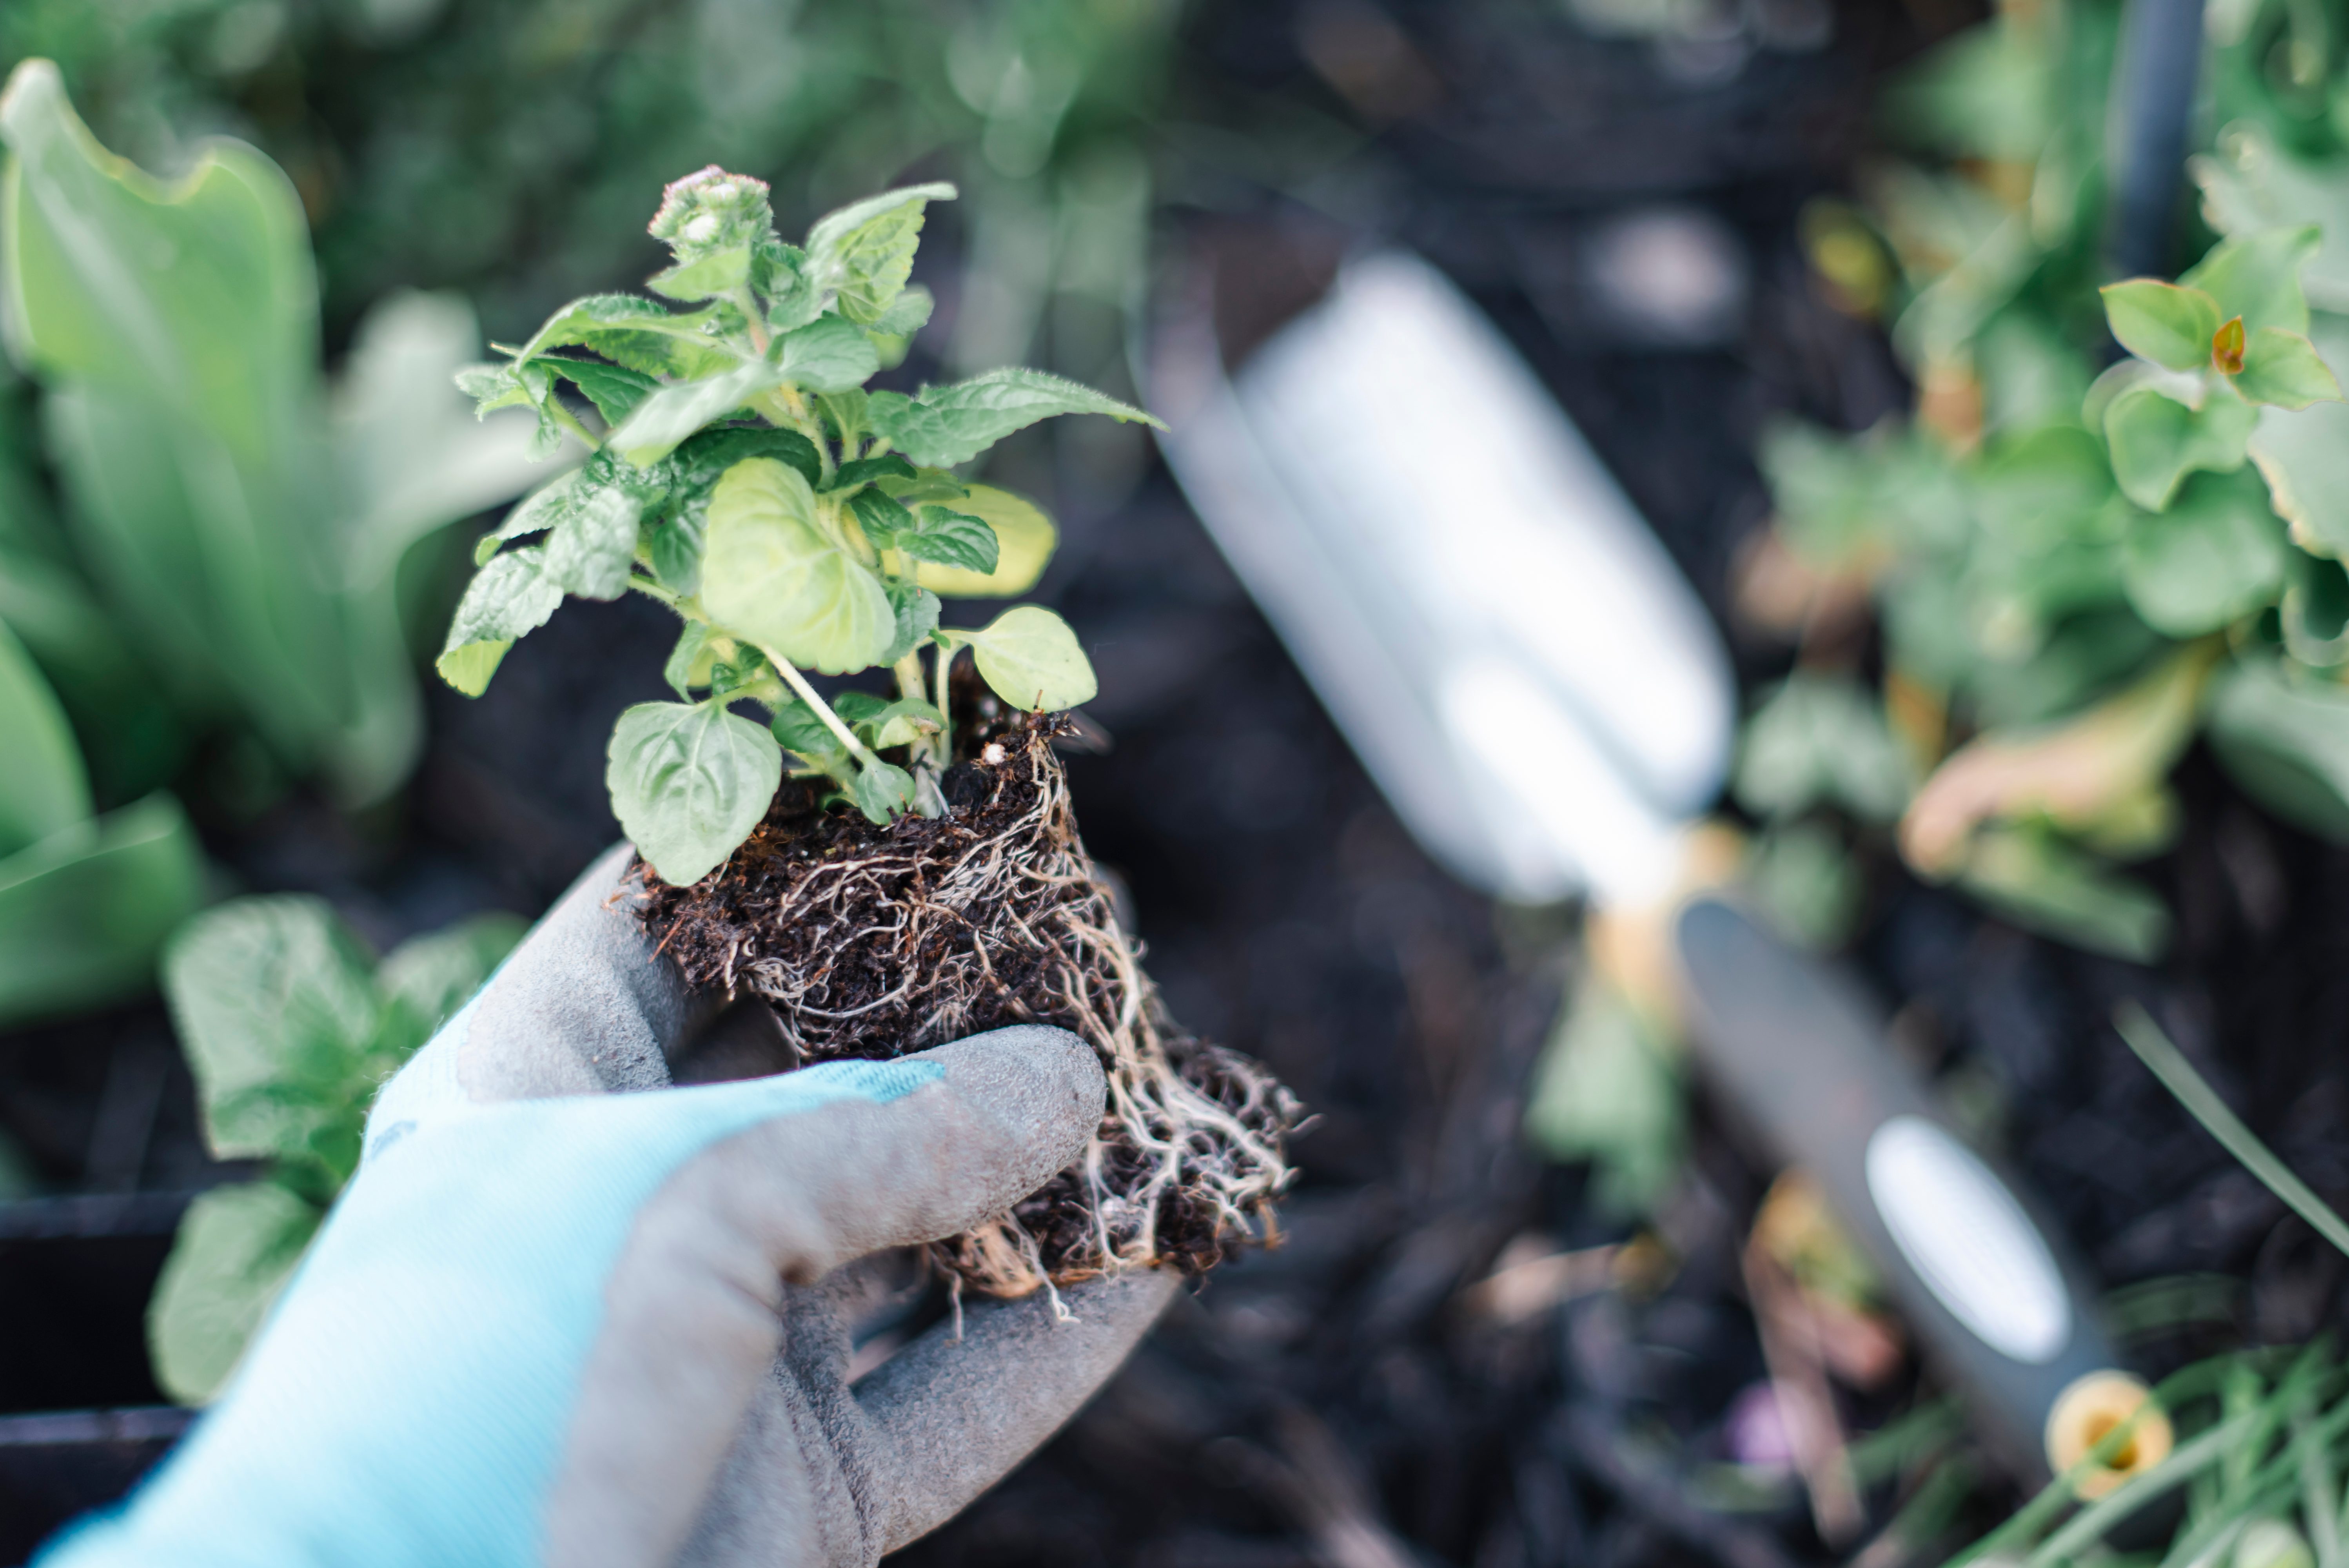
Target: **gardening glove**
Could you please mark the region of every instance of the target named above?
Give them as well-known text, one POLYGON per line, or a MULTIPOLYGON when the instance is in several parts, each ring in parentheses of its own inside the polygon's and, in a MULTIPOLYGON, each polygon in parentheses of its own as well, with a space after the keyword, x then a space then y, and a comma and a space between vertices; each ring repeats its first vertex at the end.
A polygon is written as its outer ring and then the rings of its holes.
POLYGON ((669 1088, 665 1058, 708 1011, 612 900, 626 859, 618 851, 593 867, 477 996, 385 1088, 371 1116, 363 1162, 218 1406, 124 1510, 76 1528, 42 1559, 51 1568, 120 1563, 355 1564, 868 1563, 938 1525, 1035 1449, 1109 1377, 1172 1296, 1172 1278, 1143 1272, 958 1314, 850 1387, 847 1267, 870 1253, 950 1236, 1001 1212, 1075 1159, 1102 1112, 1104 1081, 1092 1049, 1062 1030, 1011 1027, 885 1063, 840 1062, 750 1081, 669 1088))

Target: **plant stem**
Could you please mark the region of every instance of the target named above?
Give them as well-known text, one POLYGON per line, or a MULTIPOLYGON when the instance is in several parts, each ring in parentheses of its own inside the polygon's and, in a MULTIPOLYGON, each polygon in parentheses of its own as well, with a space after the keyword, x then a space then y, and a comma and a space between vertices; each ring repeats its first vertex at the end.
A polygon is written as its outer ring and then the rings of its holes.
POLYGON ((752 346, 758 355, 764 357, 771 340, 755 300, 747 285, 739 285, 726 297, 742 312, 752 346))
POLYGON ((650 577, 632 574, 628 578, 628 587, 656 600, 681 614, 686 614, 681 607, 682 596, 650 577))
POLYGON ((935 662, 936 707, 943 721, 938 745, 941 757, 951 761, 954 732, 950 698, 950 669, 958 648, 951 644, 938 646, 935 662))
MULTIPOLYGON (((950 763, 951 734, 943 726, 938 733, 918 743, 915 748, 917 768, 941 775, 950 763)), ((896 662, 895 672, 902 697, 918 700, 925 698, 925 678, 918 647, 896 662)))
POLYGON ((595 435, 555 397, 550 394, 547 399, 546 406, 558 425, 578 437, 591 452, 600 450, 603 445, 602 439, 595 435))
POLYGON ((809 707, 862 766, 879 766, 880 760, 835 714, 793 665, 772 650, 761 647, 770 661, 800 700, 809 707))
POLYGON ((2133 1001, 2125 1001, 2116 1009, 2115 1023, 2123 1038, 2197 1120, 2263 1184, 2344 1254, 2349 1254, 2349 1223, 2306 1186, 2232 1111, 2195 1069, 2145 1009, 2133 1001))

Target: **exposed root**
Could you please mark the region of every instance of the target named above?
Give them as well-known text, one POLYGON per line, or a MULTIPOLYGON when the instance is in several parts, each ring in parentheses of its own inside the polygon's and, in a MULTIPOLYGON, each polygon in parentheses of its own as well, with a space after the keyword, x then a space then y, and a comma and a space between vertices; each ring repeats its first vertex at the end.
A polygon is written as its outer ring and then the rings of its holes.
POLYGON ((802 1061, 893 1057, 1007 1024, 1035 1021, 1069 1028, 1095 1047, 1109 1079, 1105 1118, 1079 1161, 994 1222, 933 1246, 933 1258, 975 1289, 1010 1297, 1125 1268, 1158 1264, 1204 1272, 1235 1242, 1271 1233, 1270 1202, 1290 1180, 1282 1142, 1302 1114, 1295 1097, 1255 1062, 1187 1036, 1167 1016, 1079 838, 1049 724, 1017 720, 947 776, 948 816, 873 828, 855 816, 818 809, 806 790, 787 782, 765 821, 723 869, 688 889, 669 888, 639 861, 640 915, 691 981, 766 998, 802 1061))

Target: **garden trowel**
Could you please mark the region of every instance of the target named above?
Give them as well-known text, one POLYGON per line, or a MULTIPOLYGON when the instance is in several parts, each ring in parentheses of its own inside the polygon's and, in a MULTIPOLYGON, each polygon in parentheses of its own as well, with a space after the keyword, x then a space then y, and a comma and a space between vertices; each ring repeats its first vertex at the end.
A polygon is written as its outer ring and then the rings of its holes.
MULTIPOLYGON (((1153 345, 1152 406, 1172 427, 1162 448, 1195 510, 1399 815, 1429 852, 1469 885, 1514 903, 1586 897, 1596 912, 1651 911, 1702 1062, 1780 1154, 1811 1171, 1891 1282, 1910 1322, 1972 1397, 1986 1427, 2024 1472, 2064 1468, 2144 1398, 2095 1319, 2087 1278, 2003 1179, 1957 1137, 1850 979, 1777 939, 1727 896, 1689 896, 1691 846, 1729 770, 1737 714, 1733 669, 1710 617, 1638 512, 1554 400, 1487 319, 1432 265, 1390 248, 1344 260, 1319 294, 1251 347, 1236 344, 1217 286, 1258 287, 1255 269, 1201 269, 1153 345)), ((2125 1459, 2088 1478, 2107 1487, 2167 1448, 2147 1414, 2125 1459)))

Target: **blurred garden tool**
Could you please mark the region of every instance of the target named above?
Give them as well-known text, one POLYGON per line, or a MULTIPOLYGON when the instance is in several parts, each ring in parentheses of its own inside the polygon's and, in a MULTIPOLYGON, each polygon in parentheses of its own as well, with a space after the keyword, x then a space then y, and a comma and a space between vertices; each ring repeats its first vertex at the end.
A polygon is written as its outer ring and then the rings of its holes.
MULTIPOLYGON (((1434 268, 1391 249, 1346 261, 1320 294, 1247 353, 1216 284, 1273 274, 1257 258, 1209 274, 1156 341, 1151 401, 1173 427, 1163 446, 1198 512, 1411 831, 1461 879, 1502 899, 1545 903, 1581 893, 1604 920, 1652 932, 1659 972, 1679 972, 1700 1052, 1717 1079, 1784 1156, 1812 1170, 1894 1285, 1913 1324, 1974 1397, 1986 1423, 2023 1471, 2069 1464, 2143 1398, 2095 1323, 2085 1284, 2002 1181, 1951 1133, 1847 985, 1768 936, 1731 904, 1689 892, 1703 883, 1702 816, 1719 791, 1734 746, 1735 695, 1730 663, 1707 614, 1637 512, 1553 400, 1488 322, 1434 268)), ((2148 1414, 2127 1457, 2142 1468, 2165 1447, 2148 1414)))

